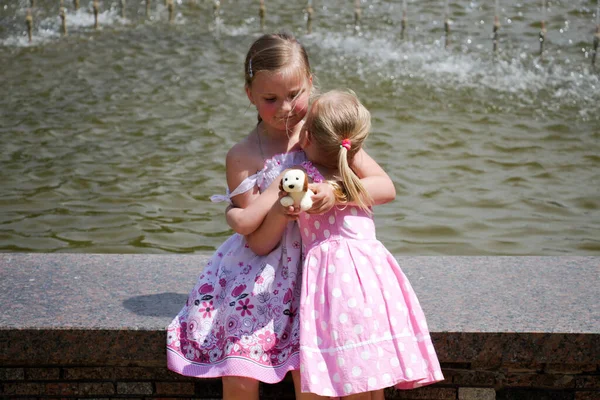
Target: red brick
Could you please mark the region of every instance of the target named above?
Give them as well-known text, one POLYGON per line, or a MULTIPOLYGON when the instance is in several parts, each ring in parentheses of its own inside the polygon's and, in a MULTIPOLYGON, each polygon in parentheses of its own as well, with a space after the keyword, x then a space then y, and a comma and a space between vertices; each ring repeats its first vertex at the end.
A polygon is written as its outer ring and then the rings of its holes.
POLYGON ((600 389, 600 375, 588 375, 586 376, 577 376, 575 379, 575 387, 578 389, 600 389))
POLYGON ((172 397, 153 397, 149 398, 145 398, 148 400, 152 399, 153 400, 192 400, 192 398, 173 397, 172 397))
POLYGON ((148 400, 186 400, 192 400, 192 398, 171 397, 152 397, 150 398, 145 398, 148 400))
POLYGON ((597 370, 597 366, 594 364, 567 364, 552 363, 544 365, 544 373, 567 374, 577 375, 576 374, 595 372, 597 370))
POLYGON ((24 368, 25 376, 26 380, 33 380, 37 381, 44 380, 58 380, 60 377, 60 368, 24 368))
POLYGON ((116 379, 122 381, 126 380, 145 381, 145 380, 152 381, 156 380, 165 381, 196 381, 198 378, 187 377, 176 373, 169 370, 165 367, 117 367, 115 370, 116 379))
POLYGON ((525 373, 521 374, 515 373, 508 373, 503 382, 503 386, 512 387, 546 388, 547 389, 567 389, 575 387, 575 382, 573 376, 569 375, 547 374, 529 374, 525 373))
POLYGON ((40 383, 24 382, 19 382, 15 383, 4 383, 3 385, 2 394, 9 395, 40 395, 44 393, 44 384, 40 383))
POLYGON ((575 400, 600 400, 600 392, 596 391, 591 391, 587 392, 575 392, 575 400))
POLYGON ((64 380, 115 380, 114 368, 108 367, 79 367, 77 368, 63 368, 64 380))
POLYGON ((386 399, 401 400, 401 399, 432 400, 455 400, 457 397, 457 390, 454 388, 447 388, 425 387, 412 390, 396 390, 392 388, 385 389, 386 399))
POLYGON ((58 396, 59 395, 78 395, 78 387, 77 383, 71 382, 60 382, 56 383, 45 383, 45 393, 48 395, 58 396))
POLYGON ((458 393, 458 400, 496 400, 496 393, 494 389, 490 388, 459 388, 458 393))
POLYGON ((529 372, 534 373, 532 372, 541 373, 544 369, 544 364, 538 363, 527 363, 524 362, 520 363, 503 363, 500 368, 502 370, 511 373, 518 373, 522 372, 525 373, 529 372))
POLYGON ((78 393, 79 395, 92 396, 96 396, 111 395, 115 394, 115 385, 110 382, 86 382, 77 384, 79 385, 78 393))
POLYGON ((191 382, 156 382, 156 394, 161 395, 195 395, 195 383, 191 382))
POLYGON ((0 381, 19 380, 23 380, 24 378, 24 372, 23 368, 0 368, 0 381))
POLYGON ((450 383, 461 386, 483 386, 492 387, 495 385, 496 381, 501 379, 501 375, 499 379, 498 377, 501 373, 488 371, 478 371, 458 369, 444 369, 443 372, 445 379, 444 383, 450 383))
POLYGON ((153 394, 152 383, 150 382, 117 382, 117 394, 121 394, 144 395, 149 395, 153 394))

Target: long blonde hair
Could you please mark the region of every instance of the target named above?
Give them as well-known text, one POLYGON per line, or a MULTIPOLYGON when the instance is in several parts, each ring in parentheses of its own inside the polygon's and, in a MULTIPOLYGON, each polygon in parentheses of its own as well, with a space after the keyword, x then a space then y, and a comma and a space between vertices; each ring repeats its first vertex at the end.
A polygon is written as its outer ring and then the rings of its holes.
POLYGON ((371 125, 370 113, 361 103, 353 92, 335 90, 323 94, 317 97, 310 110, 305 125, 310 140, 314 141, 319 152, 320 163, 327 167, 338 169, 340 187, 335 191, 338 202, 352 202, 361 208, 369 212, 373 201, 358 177, 350 167, 354 157, 361 148, 369 133, 371 125))

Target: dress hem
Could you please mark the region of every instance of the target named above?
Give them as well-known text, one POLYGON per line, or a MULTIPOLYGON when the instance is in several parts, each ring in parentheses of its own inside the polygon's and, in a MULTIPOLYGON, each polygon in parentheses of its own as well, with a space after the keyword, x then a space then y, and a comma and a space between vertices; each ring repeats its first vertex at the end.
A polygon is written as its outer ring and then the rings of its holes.
POLYGON ((283 363, 278 366, 261 365, 248 359, 236 357, 227 357, 218 364, 197 363, 189 361, 180 354, 170 349, 167 349, 167 365, 168 369, 181 375, 198 378, 218 378, 228 376, 239 376, 254 379, 265 383, 272 384, 282 381, 289 371, 298 370, 299 360, 299 352, 294 353, 283 363))
POLYGON ((363 390, 352 390, 346 393, 334 393, 321 390, 315 391, 311 391, 309 387, 302 385, 301 392, 304 393, 313 393, 318 395, 336 398, 373 391, 382 390, 393 386, 397 390, 412 390, 437 383, 443 381, 445 378, 437 378, 430 375, 419 379, 412 379, 410 380, 400 379, 393 383, 387 383, 380 385, 369 386, 363 390))

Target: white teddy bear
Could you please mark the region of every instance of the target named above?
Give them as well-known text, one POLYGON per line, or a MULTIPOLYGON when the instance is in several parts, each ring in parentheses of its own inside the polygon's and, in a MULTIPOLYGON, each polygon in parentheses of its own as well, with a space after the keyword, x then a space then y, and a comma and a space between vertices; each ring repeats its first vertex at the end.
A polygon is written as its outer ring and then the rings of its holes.
POLYGON ((280 190, 287 192, 287 196, 281 198, 280 202, 284 207, 295 206, 300 206, 301 211, 306 211, 312 207, 312 197, 314 194, 308 187, 308 177, 305 171, 301 169, 295 168, 287 171, 284 175, 280 183, 280 190))

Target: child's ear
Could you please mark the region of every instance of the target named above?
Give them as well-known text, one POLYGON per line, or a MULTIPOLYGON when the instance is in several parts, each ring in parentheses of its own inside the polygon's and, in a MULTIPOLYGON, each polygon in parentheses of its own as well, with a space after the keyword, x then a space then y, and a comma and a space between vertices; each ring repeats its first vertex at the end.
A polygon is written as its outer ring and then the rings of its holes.
POLYGON ((245 90, 248 98, 251 103, 251 104, 255 105, 252 94, 251 89, 248 85, 245 85, 245 90))
POLYGON ((307 129, 303 129, 302 134, 300 139, 301 143, 301 147, 307 147, 310 143, 310 134, 308 130, 307 129))

